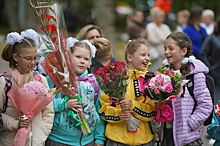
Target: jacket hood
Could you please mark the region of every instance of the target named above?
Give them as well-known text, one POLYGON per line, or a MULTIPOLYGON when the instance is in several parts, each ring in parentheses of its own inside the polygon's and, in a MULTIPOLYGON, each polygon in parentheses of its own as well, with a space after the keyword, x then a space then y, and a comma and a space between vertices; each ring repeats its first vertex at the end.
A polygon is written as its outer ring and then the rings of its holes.
POLYGON ((209 71, 208 67, 201 61, 197 59, 195 59, 195 61, 191 63, 191 70, 189 74, 202 73, 207 74, 209 71))

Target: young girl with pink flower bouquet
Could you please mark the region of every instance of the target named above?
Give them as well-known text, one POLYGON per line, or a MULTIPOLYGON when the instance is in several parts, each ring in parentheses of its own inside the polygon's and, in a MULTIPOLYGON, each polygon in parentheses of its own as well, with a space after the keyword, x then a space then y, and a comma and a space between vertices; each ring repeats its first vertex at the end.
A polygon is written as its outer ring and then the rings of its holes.
POLYGON ((166 126, 164 130, 164 138, 163 145, 168 146, 173 146, 171 145, 180 146, 201 146, 203 142, 202 143, 201 137, 203 132, 204 122, 209 116, 212 111, 212 107, 213 107, 211 98, 210 93, 206 85, 206 81, 205 74, 207 74, 209 70, 200 60, 195 59, 192 52, 192 43, 185 33, 179 32, 175 32, 177 33, 170 34, 167 38, 165 42, 164 48, 165 50, 164 54, 166 58, 163 63, 171 69, 176 71, 179 70, 183 78, 187 79, 188 76, 193 75, 194 77, 194 89, 193 91, 197 104, 198 105, 194 106, 195 102, 193 98, 190 94, 187 86, 190 85, 190 80, 183 88, 183 93, 176 98, 176 101, 172 101, 172 104, 174 112, 174 119, 173 124, 168 127, 166 126))
MULTIPOLYGON (((21 84, 26 85, 25 82, 32 77, 34 84, 27 86, 23 86, 24 90, 33 90, 29 88, 38 87, 34 89, 39 89, 36 94, 41 94, 43 90, 49 89, 47 81, 45 77, 32 71, 36 64, 39 59, 37 53, 38 35, 33 29, 27 29, 29 30, 22 31, 21 34, 14 32, 8 34, 6 42, 7 45, 4 49, 2 53, 2 58, 8 62, 9 62, 9 66, 12 70, 9 72, 1 74, 0 81, 0 107, 2 114, 3 125, 3 129, 0 133, 0 145, 8 146, 12 144, 17 132, 23 129, 27 128, 29 132, 29 136, 27 138, 26 145, 39 146, 43 146, 51 130, 53 122, 54 115, 52 99, 45 106, 35 117, 31 117, 32 112, 26 115, 22 115, 15 107, 19 106, 14 104, 12 97, 22 97, 18 95, 24 94, 26 91, 19 93, 11 93, 14 91, 21 91, 19 90, 15 90, 15 77, 22 77, 22 80, 16 80, 16 84, 21 84), (40 85, 35 85, 37 80, 40 85)), ((20 105, 24 109, 29 107, 29 103, 24 103, 20 105)), ((33 97, 31 96, 26 99, 33 102, 33 97)), ((22 138, 17 141, 23 141, 25 137, 22 138)), ((45 95, 44 98, 48 98, 45 95)))
POLYGON ((100 97, 101 107, 99 111, 102 117, 107 123, 105 133, 105 135, 108 139, 106 145, 109 146, 115 146, 113 145, 121 146, 134 145, 149 146, 153 145, 152 138, 153 140, 153 135, 151 129, 150 121, 154 120, 155 112, 155 107, 154 102, 148 97, 143 95, 140 91, 138 87, 139 83, 138 80, 140 76, 144 75, 147 71, 150 62, 149 55, 149 50, 146 42, 143 38, 129 41, 126 47, 125 52, 125 57, 128 67, 128 72, 129 76, 127 90, 125 94, 125 99, 118 102, 114 101, 111 102, 112 98, 103 93, 102 92, 100 97), (135 130, 128 130, 128 126, 126 121, 131 121, 132 118, 134 122, 132 127, 135 127, 135 130))

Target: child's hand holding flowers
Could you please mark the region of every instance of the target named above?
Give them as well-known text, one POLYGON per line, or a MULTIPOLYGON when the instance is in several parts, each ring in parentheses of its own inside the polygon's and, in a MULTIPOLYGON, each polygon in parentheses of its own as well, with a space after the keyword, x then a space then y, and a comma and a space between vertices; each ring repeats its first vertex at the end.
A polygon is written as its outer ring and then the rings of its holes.
POLYGON ((82 110, 82 106, 80 105, 80 101, 79 101, 76 99, 71 99, 66 102, 67 106, 67 108, 72 110, 77 113, 81 112, 79 111, 82 110))
POLYGON ((140 85, 139 87, 142 92, 151 98, 151 99, 156 101, 155 104, 156 109, 157 113, 155 118, 157 122, 161 122, 172 121, 174 118, 174 114, 172 108, 167 104, 173 100, 176 100, 177 96, 181 94, 182 92, 182 87, 187 81, 182 78, 179 71, 173 71, 167 68, 168 67, 164 67, 162 68, 158 68, 156 72, 147 72, 143 78, 143 76, 139 78, 140 85))

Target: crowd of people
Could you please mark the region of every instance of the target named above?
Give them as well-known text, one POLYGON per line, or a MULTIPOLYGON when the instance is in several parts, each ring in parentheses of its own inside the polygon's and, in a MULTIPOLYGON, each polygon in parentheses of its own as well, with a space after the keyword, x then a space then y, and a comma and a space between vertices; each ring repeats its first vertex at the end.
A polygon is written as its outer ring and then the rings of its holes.
MULTIPOLYGON (((38 80, 43 84, 45 89, 58 88, 50 76, 43 75, 33 70, 39 60, 37 52, 39 34, 31 29, 24 30, 20 34, 17 32, 8 33, 6 41, 6 46, 1 55, 3 59, 9 62, 10 72, 1 74, 0 79, 0 145, 7 146, 11 145, 18 130, 22 128, 28 128, 30 134, 27 139, 26 145, 39 146, 76 146, 80 145, 87 146, 126 146, 130 145, 145 146, 152 146, 157 142, 164 146, 200 146, 204 143, 201 138, 204 127, 204 123, 211 113, 214 108, 211 95, 206 84, 206 78, 205 74, 209 74, 214 78, 215 84, 215 91, 214 104, 217 105, 220 97, 220 86, 218 70, 220 70, 220 64, 217 59, 220 46, 219 42, 220 38, 220 16, 215 23, 213 10, 204 10, 198 7, 193 8, 190 12, 187 10, 182 10, 178 12, 178 25, 173 33, 168 25, 164 23, 168 10, 165 11, 158 7, 153 7, 150 12, 153 21, 144 26, 143 24, 144 16, 143 12, 139 10, 135 10, 128 21, 127 31, 130 38, 126 45, 124 55, 128 73, 127 88, 124 99, 117 104, 110 104, 110 97, 101 90, 93 74, 100 68, 116 61, 113 55, 112 44, 104 35, 99 27, 91 24, 83 27, 75 37, 69 37, 67 40, 71 56, 76 81, 81 100, 75 99, 69 99, 65 93, 61 92, 56 95, 52 102, 43 108, 37 116, 31 119, 20 115, 11 99, 13 86, 15 80, 14 76, 22 75, 27 79, 34 75, 34 80, 38 80), (160 106, 158 102, 154 101, 144 94, 138 94, 139 90, 136 87, 140 76, 144 76, 149 70, 154 71, 156 68, 165 66, 174 71, 180 71, 181 76, 186 80, 189 75, 194 75, 194 94, 197 106, 195 107, 195 102, 186 86, 183 86, 183 93, 177 97, 176 101, 172 101, 171 105, 174 112, 174 122, 162 124, 156 132, 152 128, 152 122, 155 118, 156 113, 155 109, 160 106), (77 124, 75 120, 68 118, 69 109, 76 113, 83 112, 86 120, 91 131, 87 134, 82 134, 80 127, 74 125, 77 124), (132 118, 138 120, 139 126, 136 131, 128 131, 126 121, 132 118)), ((218 111, 219 107, 214 109, 213 114, 213 121, 208 128, 208 134, 214 139, 216 139, 215 145, 217 146, 219 142, 220 132, 219 134, 220 119, 218 111)))

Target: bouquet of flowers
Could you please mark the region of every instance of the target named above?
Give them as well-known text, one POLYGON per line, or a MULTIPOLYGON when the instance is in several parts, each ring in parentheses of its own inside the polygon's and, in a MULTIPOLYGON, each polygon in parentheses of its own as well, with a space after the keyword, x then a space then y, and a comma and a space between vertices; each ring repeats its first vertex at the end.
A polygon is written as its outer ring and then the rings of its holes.
MULTIPOLYGON (((128 77, 126 68, 124 62, 121 62, 115 61, 115 63, 110 63, 110 65, 105 65, 104 67, 100 67, 96 72, 95 75, 100 86, 104 93, 108 95, 110 100, 110 105, 118 105, 120 101, 124 99, 125 94, 127 87, 127 83, 128 77)), ((138 126, 139 121, 135 118, 132 115, 130 119, 126 121, 128 130, 130 132, 136 132, 138 126)))
MULTIPOLYGON (((12 86, 7 95, 13 104, 20 114, 23 119, 27 119, 31 120, 41 112, 43 108, 44 108, 54 99, 55 95, 59 90, 54 89, 56 88, 50 89, 46 89, 42 83, 41 78, 37 76, 39 75, 31 76, 27 79, 26 80, 24 76, 12 74, 11 77, 12 81, 12 86)), ((20 128, 17 133, 12 144, 12 146, 23 146, 25 145, 28 134, 28 129, 26 128, 20 128)))
MULTIPOLYGON (((46 35, 42 35, 41 40, 43 41, 42 46, 40 51, 45 57, 44 61, 41 63, 45 71, 51 78, 58 88, 61 88, 62 92, 68 97, 64 99, 65 102, 70 99, 74 99, 74 98, 78 97, 78 91, 74 73, 73 64, 72 65, 71 54, 68 46, 67 39, 67 33, 64 18, 62 14, 59 14, 62 12, 56 4, 51 0, 36 0, 33 2, 32 0, 28 0, 29 3, 38 17, 42 26, 41 29, 46 35)), ((90 133, 90 128, 89 130, 88 124, 83 115, 82 111, 76 114, 71 110, 69 110, 73 112, 69 112, 68 117, 72 117, 73 119, 77 119, 81 128, 83 134, 90 133)))
POLYGON ((155 72, 147 72, 144 77, 142 75, 139 79, 140 86, 139 87, 142 92, 153 100, 159 101, 161 105, 159 109, 156 108, 157 113, 155 119, 157 122, 161 122, 172 121, 174 118, 174 114, 172 109, 168 104, 169 102, 173 100, 175 101, 178 95, 182 93, 182 87, 187 81, 182 78, 179 71, 173 71, 167 68, 168 67, 162 67, 164 68, 160 68, 155 72))

